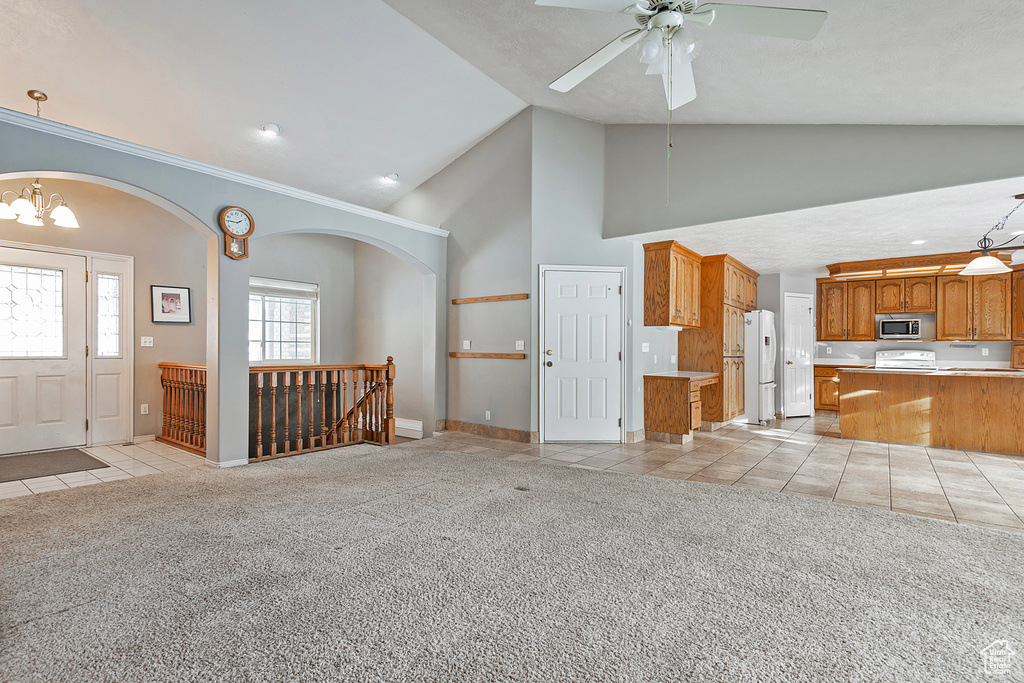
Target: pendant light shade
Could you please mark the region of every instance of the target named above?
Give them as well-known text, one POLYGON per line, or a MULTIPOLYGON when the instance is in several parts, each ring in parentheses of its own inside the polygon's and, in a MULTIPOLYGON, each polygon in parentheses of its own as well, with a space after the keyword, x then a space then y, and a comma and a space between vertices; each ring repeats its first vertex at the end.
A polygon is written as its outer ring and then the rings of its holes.
POLYGON ((20 195, 11 205, 11 209, 19 216, 26 214, 35 214, 35 208, 30 200, 20 195))
POLYGON ((18 217, 17 222, 24 225, 35 227, 40 227, 44 225, 42 221, 37 217, 34 211, 30 212, 24 213, 18 217))
POLYGON ((80 227, 74 214, 68 206, 62 203, 56 207, 51 211, 50 216, 53 220, 55 225, 68 228, 78 228, 80 227))
POLYGON ((17 214, 10 205, 5 202, 0 202, 0 219, 9 220, 17 218, 17 214))
POLYGON ((1020 249, 1015 251, 1011 260, 1010 265, 1024 265, 1024 249, 1020 249))
POLYGON ((1011 272, 1011 268, 997 258, 986 253, 972 260, 965 269, 960 271, 960 275, 978 275, 999 274, 1011 272))

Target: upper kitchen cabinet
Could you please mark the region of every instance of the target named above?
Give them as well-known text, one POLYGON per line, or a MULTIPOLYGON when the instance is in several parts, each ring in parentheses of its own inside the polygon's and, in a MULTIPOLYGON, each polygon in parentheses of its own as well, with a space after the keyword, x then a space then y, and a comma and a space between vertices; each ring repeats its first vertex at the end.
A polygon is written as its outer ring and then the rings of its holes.
POLYGON ((902 313, 905 309, 905 280, 901 278, 894 279, 880 280, 875 281, 875 292, 876 308, 875 312, 879 314, 885 314, 902 313))
POLYGON ((695 328, 700 326, 701 256, 673 241, 645 244, 644 324, 648 326, 674 326, 682 328, 695 328))
POLYGON ((724 289, 723 294, 723 303, 740 309, 747 312, 757 309, 757 274, 738 261, 726 255, 723 262, 724 271, 723 276, 724 289))
POLYGON ((934 313, 936 309, 936 277, 915 277, 904 279, 905 303, 904 313, 934 313))
POLYGON ((818 341, 873 341, 875 337, 875 281, 871 280, 848 282, 839 282, 826 279, 818 280, 818 341))
POLYGON ((941 276, 937 278, 937 292, 936 339, 940 341, 972 340, 983 341, 1008 341, 1012 338, 1011 273, 991 275, 967 276, 941 276))
POLYGON ((1012 273, 1012 292, 1011 296, 1012 306, 1012 335, 1014 340, 1024 340, 1024 270, 1019 270, 1012 273))

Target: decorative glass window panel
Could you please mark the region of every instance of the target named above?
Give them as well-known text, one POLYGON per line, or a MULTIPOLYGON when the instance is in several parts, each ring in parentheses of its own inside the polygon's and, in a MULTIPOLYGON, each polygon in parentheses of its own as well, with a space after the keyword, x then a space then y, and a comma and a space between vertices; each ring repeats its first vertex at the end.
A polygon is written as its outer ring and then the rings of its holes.
POLYGON ((64 271, 4 264, 0 264, 0 358, 31 358, 64 357, 65 344, 63 285, 64 271))
POLYGON ((121 318, 120 313, 120 276, 113 274, 98 274, 96 278, 97 290, 97 356, 102 357, 120 357, 121 318))
POLYGON ((318 300, 318 285, 257 278, 250 279, 249 316, 249 359, 251 363, 275 361, 304 362, 315 362, 316 326, 318 300))

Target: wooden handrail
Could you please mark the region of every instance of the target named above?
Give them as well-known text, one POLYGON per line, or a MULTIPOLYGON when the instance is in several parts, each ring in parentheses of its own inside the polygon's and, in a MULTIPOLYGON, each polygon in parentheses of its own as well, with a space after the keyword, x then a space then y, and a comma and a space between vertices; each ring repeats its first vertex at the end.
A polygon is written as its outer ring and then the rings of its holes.
POLYGON ((319 370, 343 370, 366 369, 373 369, 382 370, 388 368, 388 363, 376 365, 370 364, 326 365, 302 365, 280 366, 250 366, 249 370, 250 374, 256 374, 262 372, 279 372, 319 370))

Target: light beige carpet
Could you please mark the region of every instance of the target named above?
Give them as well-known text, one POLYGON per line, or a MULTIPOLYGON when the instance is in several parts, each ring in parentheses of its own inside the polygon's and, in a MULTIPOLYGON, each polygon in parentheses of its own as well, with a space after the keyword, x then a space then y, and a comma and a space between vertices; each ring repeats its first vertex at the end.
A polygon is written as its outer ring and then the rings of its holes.
MULTIPOLYGON (((14 681, 868 681, 983 680, 981 650, 999 638, 1024 651, 1024 536, 767 492, 404 449, 361 446, 229 470, 185 471, 0 501, 0 679, 14 681)), ((1020 679, 1020 668, 999 680, 1020 679)))

